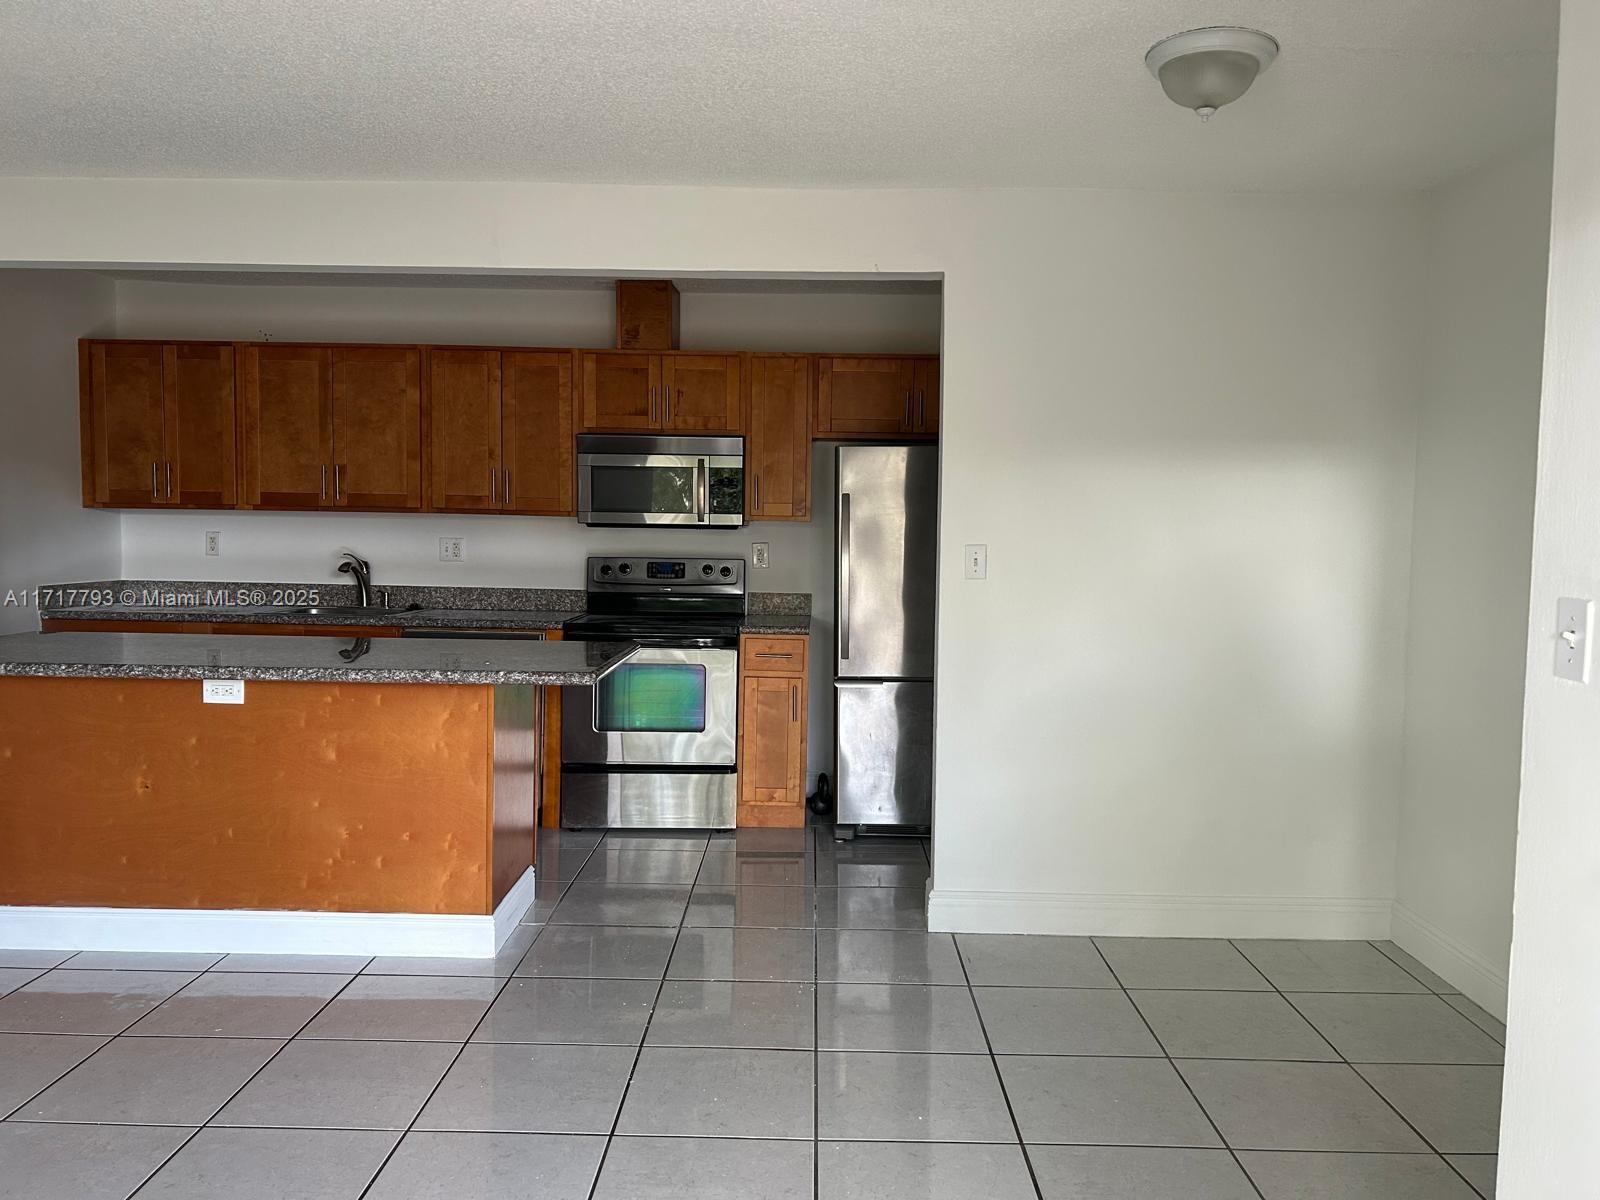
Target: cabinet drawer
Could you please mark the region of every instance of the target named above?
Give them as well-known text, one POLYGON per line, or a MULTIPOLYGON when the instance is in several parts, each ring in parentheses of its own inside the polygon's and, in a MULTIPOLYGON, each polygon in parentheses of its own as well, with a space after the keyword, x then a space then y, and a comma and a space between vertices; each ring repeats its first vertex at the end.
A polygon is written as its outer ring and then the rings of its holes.
POLYGON ((800 636, 764 636, 746 635, 741 639, 742 671, 748 675, 804 676, 806 672, 808 639, 800 636))

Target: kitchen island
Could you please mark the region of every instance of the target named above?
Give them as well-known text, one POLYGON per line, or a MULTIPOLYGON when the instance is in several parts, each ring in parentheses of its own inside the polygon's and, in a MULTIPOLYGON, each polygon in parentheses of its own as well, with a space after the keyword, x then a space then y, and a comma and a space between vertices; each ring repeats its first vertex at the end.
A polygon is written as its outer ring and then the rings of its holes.
POLYGON ((622 643, 56 633, 0 636, 0 943, 14 947, 483 956, 494 952, 532 900, 542 689, 594 682, 636 650, 622 643))

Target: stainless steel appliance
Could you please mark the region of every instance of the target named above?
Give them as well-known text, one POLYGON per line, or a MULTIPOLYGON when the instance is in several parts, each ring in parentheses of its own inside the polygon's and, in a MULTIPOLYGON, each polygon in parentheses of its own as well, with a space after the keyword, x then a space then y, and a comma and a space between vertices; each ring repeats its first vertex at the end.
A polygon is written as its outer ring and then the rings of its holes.
POLYGON ((744 451, 742 438, 704 437, 582 435, 578 437, 578 518, 590 526, 680 525, 708 527, 736 527, 744 524, 744 451))
POLYGON ((593 685, 562 689, 562 821, 569 827, 655 828, 676 827, 732 828, 736 821, 737 677, 738 629, 745 610, 745 563, 741 559, 596 557, 587 562, 587 613, 563 625, 568 640, 631 641, 640 650, 593 685))
POLYGON ((925 827, 931 824, 938 475, 938 448, 925 445, 862 445, 837 449, 837 536, 835 666, 837 832, 846 837, 864 827, 925 827))

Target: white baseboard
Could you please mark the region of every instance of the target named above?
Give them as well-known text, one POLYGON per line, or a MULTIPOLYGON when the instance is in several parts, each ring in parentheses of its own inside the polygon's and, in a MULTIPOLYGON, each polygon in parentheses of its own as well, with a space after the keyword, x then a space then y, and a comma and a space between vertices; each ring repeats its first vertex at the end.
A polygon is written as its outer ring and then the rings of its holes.
POLYGON ((0 906, 0 946, 18 949, 314 954, 377 956, 492 957, 530 907, 534 896, 534 872, 530 867, 491 916, 231 910, 188 910, 31 906, 0 906))
POLYGON ((1508 1004, 1508 977, 1498 966, 1399 902, 1394 903, 1391 939, 1399 946, 1500 1020, 1505 1020, 1508 1004))
POLYGON ((1389 898, 1338 898, 1094 894, 934 890, 929 891, 929 930, 944 932, 1130 936, 1357 939, 1389 937, 1392 902, 1389 898))

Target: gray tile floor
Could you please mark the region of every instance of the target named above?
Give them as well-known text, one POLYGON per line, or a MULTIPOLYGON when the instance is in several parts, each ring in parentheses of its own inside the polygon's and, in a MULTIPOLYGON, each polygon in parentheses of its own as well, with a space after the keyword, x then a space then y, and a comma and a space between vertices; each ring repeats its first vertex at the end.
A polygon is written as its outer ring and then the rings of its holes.
POLYGON ((959 936, 925 933, 926 846, 918 840, 837 845, 806 832, 747 831, 736 836, 543 834, 536 908, 496 960, 306 958, 291 956, 0 953, 0 1199, 87 1200, 538 1198, 545 1200, 967 1200, 1469 1200, 1492 1197, 1504 1028, 1389 943, 959 936))

